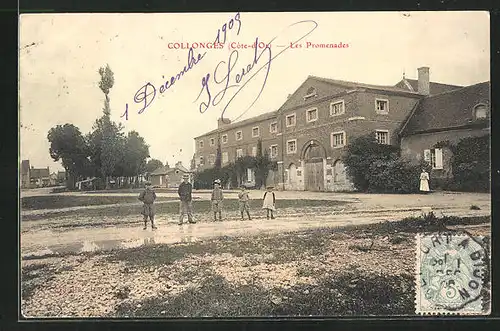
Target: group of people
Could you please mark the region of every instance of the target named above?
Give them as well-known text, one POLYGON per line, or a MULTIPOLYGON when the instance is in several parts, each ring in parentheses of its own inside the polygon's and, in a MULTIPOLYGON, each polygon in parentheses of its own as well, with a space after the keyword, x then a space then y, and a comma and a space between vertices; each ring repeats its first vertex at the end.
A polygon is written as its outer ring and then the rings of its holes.
MULTIPOLYGON (((182 182, 178 188, 178 193, 180 201, 180 212, 179 225, 184 224, 184 218, 186 215, 189 223, 196 223, 193 218, 192 197, 192 186, 189 180, 189 176, 185 175, 182 182)), ((139 200, 143 202, 142 214, 144 217, 144 230, 147 229, 148 218, 151 222, 152 230, 157 228, 154 223, 155 211, 154 203, 157 197, 150 182, 146 182, 145 189, 139 194, 139 200)), ((211 195, 211 210, 213 214, 214 221, 222 221, 222 214, 224 195, 221 186, 221 180, 215 180, 213 183, 213 189, 211 195)), ((267 211, 267 219, 274 219, 274 212, 276 209, 276 197, 272 186, 268 186, 263 197, 263 204, 262 208, 267 211)), ((241 216, 241 220, 244 220, 245 214, 251 221, 250 208, 249 202, 250 198, 249 193, 245 187, 241 185, 241 189, 238 195, 239 209, 241 216)))

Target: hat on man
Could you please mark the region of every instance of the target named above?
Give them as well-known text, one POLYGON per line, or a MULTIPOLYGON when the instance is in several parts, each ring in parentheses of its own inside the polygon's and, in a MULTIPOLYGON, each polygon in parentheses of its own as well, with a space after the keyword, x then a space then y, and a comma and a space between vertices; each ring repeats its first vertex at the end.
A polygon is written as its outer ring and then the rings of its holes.
POLYGON ((221 183, 220 179, 215 179, 217 180, 214 180, 213 184, 215 185, 216 184, 220 185, 221 183))

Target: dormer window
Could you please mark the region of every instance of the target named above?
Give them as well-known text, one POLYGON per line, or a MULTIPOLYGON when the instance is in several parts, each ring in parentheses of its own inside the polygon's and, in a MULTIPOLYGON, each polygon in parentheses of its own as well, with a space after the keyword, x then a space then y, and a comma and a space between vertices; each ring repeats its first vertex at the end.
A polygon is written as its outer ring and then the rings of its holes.
POLYGON ((486 105, 484 104, 479 104, 474 107, 473 116, 474 114, 474 119, 478 120, 485 119, 488 117, 488 109, 486 105))
POLYGON ((316 91, 314 87, 310 87, 306 92, 306 95, 304 96, 304 100, 306 100, 310 98, 315 97, 317 95, 316 91))

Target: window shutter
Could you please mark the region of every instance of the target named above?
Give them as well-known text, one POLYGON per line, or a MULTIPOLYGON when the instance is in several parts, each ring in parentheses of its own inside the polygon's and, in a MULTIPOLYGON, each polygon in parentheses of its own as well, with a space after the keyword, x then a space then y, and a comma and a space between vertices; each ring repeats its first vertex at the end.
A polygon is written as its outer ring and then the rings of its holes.
POLYGON ((430 149, 425 149, 424 152, 424 161, 430 162, 431 160, 431 153, 430 149))
POLYGON ((442 149, 435 149, 435 169, 443 169, 443 164, 442 149))

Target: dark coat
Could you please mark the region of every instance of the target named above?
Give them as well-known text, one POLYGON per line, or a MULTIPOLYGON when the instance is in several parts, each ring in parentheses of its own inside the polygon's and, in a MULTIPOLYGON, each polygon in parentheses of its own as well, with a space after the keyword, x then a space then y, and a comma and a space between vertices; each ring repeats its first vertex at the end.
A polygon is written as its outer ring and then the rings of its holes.
POLYGON ((178 194, 180 198, 181 201, 191 201, 192 199, 192 186, 190 183, 186 183, 184 182, 180 184, 178 190, 178 194))

